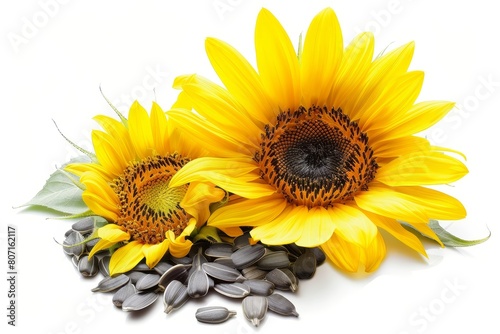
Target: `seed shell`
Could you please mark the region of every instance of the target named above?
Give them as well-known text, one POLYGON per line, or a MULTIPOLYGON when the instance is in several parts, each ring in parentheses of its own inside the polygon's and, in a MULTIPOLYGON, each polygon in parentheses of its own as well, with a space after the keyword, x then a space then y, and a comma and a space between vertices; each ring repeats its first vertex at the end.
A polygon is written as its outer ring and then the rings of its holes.
POLYGON ((121 307, 124 301, 130 296, 136 293, 136 289, 133 284, 129 282, 118 290, 113 296, 112 301, 115 306, 120 307, 121 307))
POLYGON ((284 251, 271 251, 267 253, 256 263, 257 267, 263 270, 271 270, 277 268, 286 268, 291 264, 289 258, 288 253, 284 251))
POLYGON ((212 324, 217 324, 222 323, 226 321, 233 316, 236 315, 236 311, 231 311, 224 307, 218 306, 210 306, 206 307, 198 308, 195 314, 196 319, 200 322, 212 324))
POLYGON ((242 283, 249 287, 250 291, 250 294, 254 295, 267 296, 271 295, 274 291, 275 287, 273 283, 269 281, 258 279, 247 279, 242 283))
POLYGON ((268 272, 265 277, 266 280, 272 282, 275 286, 276 289, 283 290, 290 290, 294 293, 298 287, 298 281, 294 274, 290 270, 286 268, 277 268, 268 272))
POLYGON ((205 251, 205 255, 212 258, 224 258, 231 257, 232 253, 233 253, 232 248, 234 246, 230 245, 232 244, 219 242, 220 243, 215 243, 208 247, 205 251))
POLYGON ((78 263, 78 269, 81 274, 85 277, 93 277, 97 274, 99 270, 98 265, 98 261, 95 256, 89 259, 88 255, 84 255, 79 258, 78 263))
POLYGON ((189 278, 187 288, 188 295, 192 298, 199 298, 205 296, 208 292, 210 287, 210 283, 209 278, 205 271, 201 268, 191 273, 189 278))
POLYGON ((171 281, 176 280, 182 283, 188 282, 187 281, 191 267, 191 264, 186 265, 182 264, 178 264, 173 266, 164 273, 160 278, 158 284, 160 288, 165 289, 171 281))
POLYGON ((205 272, 212 277, 219 280, 227 282, 232 282, 241 281, 245 279, 238 270, 235 269, 222 264, 216 263, 212 263, 208 262, 203 264, 202 267, 205 272))
POLYGON ((261 322, 264 318, 267 312, 268 306, 268 302, 267 297, 261 296, 248 296, 243 299, 242 305, 243 312, 247 320, 249 320, 253 325, 257 327, 261 322))
POLYGON ((187 292, 187 287, 179 281, 174 280, 169 283, 164 292, 163 297, 164 308, 164 312, 168 314, 184 305, 190 298, 187 292))
POLYGON ((82 234, 86 234, 91 233, 94 229, 94 218, 92 217, 87 217, 78 221, 72 225, 72 229, 82 234))
POLYGON ((108 255, 105 256, 99 259, 98 263, 99 269, 100 272, 103 276, 108 277, 110 276, 109 267, 110 258, 112 258, 108 255))
POLYGON ((115 277, 106 277, 99 282, 97 287, 94 288, 90 291, 95 292, 107 292, 119 289, 130 281, 130 278, 124 274, 121 274, 115 277))
POLYGON ((293 263, 292 268, 293 272, 297 278, 302 279, 309 279, 313 277, 316 271, 317 264, 316 257, 311 249, 307 249, 303 254, 299 256, 295 262, 293 263))
POLYGON ((63 242, 63 249, 66 254, 79 256, 83 253, 85 249, 84 238, 82 234, 76 231, 72 231, 66 238, 63 242))
POLYGON ((157 300, 158 294, 154 292, 149 292, 143 293, 139 292, 130 296, 124 300, 122 306, 122 310, 127 311, 136 311, 141 310, 149 306, 157 300))
POLYGON ((254 245, 246 245, 232 253, 231 258, 233 262, 237 269, 242 269, 250 266, 256 263, 263 257, 266 252, 266 248, 261 244, 256 244, 254 245))
POLYGON ((282 295, 275 293, 267 297, 268 301, 268 306, 269 310, 281 315, 298 317, 299 315, 297 312, 295 307, 292 302, 282 295))
POLYGON ((217 284, 214 286, 214 290, 223 295, 232 298, 243 298, 249 295, 250 293, 250 288, 246 285, 242 283, 238 283, 237 282, 233 283, 221 283, 217 284))
POLYGON ((160 275, 155 273, 153 274, 150 273, 146 274, 135 283, 137 290, 142 291, 147 290, 153 288, 157 286, 160 278, 160 275))

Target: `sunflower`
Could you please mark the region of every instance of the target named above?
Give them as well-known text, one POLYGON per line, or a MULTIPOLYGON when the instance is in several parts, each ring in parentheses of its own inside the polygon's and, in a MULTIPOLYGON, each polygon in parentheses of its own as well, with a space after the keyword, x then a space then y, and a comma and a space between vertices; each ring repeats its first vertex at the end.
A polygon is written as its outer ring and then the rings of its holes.
POLYGON ((181 127, 210 152, 210 156, 197 159, 186 164, 170 181, 174 187, 191 182, 210 181, 231 193, 234 199, 211 215, 207 223, 222 230, 239 226, 252 227, 251 237, 269 245, 294 243, 306 247, 320 246, 335 265, 349 272, 376 270, 387 253, 381 230, 386 231, 414 250, 427 256, 421 240, 405 228, 405 223, 443 245, 429 225, 430 219, 453 220, 464 218, 467 212, 460 201, 436 189, 436 185, 448 184, 462 178, 469 171, 458 158, 462 153, 434 146, 426 139, 415 135, 436 123, 454 107, 454 103, 445 101, 416 102, 423 83, 424 72, 408 70, 414 51, 413 41, 374 59, 374 39, 371 33, 360 33, 344 48, 341 30, 333 9, 326 8, 314 17, 307 31, 304 42, 297 52, 281 24, 268 10, 262 9, 258 15, 255 29, 256 69, 232 46, 215 38, 206 38, 206 49, 209 60, 224 86, 216 84, 196 74, 177 77, 174 86, 182 90, 170 115, 177 126, 181 127))
POLYGON ((203 151, 188 141, 182 140, 178 132, 172 127, 161 107, 154 103, 150 114, 136 101, 130 108, 128 120, 123 117, 121 121, 102 115, 96 115, 95 119, 105 131, 97 130, 92 131, 92 140, 95 151, 95 161, 88 163, 77 163, 68 165, 66 170, 80 177, 80 181, 85 187, 82 197, 87 206, 93 213, 106 219, 109 223, 97 229, 96 234, 100 239, 90 252, 89 257, 104 249, 113 249, 109 267, 111 275, 127 272, 145 258, 147 266, 153 268, 168 251, 172 256, 179 257, 185 256, 189 252, 192 242, 187 238, 196 228, 205 223, 209 215, 209 204, 222 200, 226 193, 212 184, 200 182, 174 187, 169 186, 170 179, 178 170, 192 159, 202 155, 203 151))

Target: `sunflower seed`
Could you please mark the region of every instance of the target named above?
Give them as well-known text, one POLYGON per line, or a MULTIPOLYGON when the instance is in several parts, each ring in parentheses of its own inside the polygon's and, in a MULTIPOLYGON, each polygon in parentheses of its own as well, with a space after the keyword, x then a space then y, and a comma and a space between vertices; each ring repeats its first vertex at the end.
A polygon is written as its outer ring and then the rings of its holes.
POLYGON ((177 265, 178 264, 182 264, 187 265, 192 263, 192 258, 188 257, 188 256, 180 258, 177 258, 172 256, 170 259, 173 263, 177 265))
POLYGON ((174 266, 172 264, 165 262, 160 262, 153 268, 158 274, 162 275, 169 269, 174 266))
POLYGON ((78 221, 71 226, 73 230, 78 232, 82 234, 85 234, 93 232, 94 228, 94 218, 92 217, 87 217, 78 221))
POLYGON ((212 263, 208 262, 203 264, 202 267, 205 272, 212 277, 219 280, 227 282, 234 282, 241 281, 245 279, 238 270, 218 263, 212 263))
POLYGON ((242 306, 243 312, 247 320, 249 320, 253 325, 257 327, 264 318, 267 312, 268 306, 268 302, 267 297, 261 296, 246 296, 242 302, 242 306))
POLYGON ((106 277, 99 282, 97 287, 94 288, 90 291, 95 292, 107 292, 115 290, 120 288, 126 284, 130 281, 130 278, 124 274, 121 274, 115 277, 106 277))
POLYGON ((66 238, 63 242, 63 249, 66 254, 79 256, 83 253, 85 249, 84 238, 82 234, 76 231, 72 231, 66 238))
POLYGON ((148 275, 147 273, 139 271, 130 271, 125 274, 129 277, 132 284, 135 284, 140 280, 147 275, 148 275))
POLYGON ((236 269, 236 265, 235 267, 234 263, 230 257, 222 257, 218 258, 214 258, 216 259, 212 262, 214 263, 217 263, 225 265, 229 267, 234 268, 236 269))
POLYGON ((251 237, 249 232, 245 232, 245 233, 233 239, 233 243, 232 247, 233 251, 235 251, 245 246, 250 245, 250 241, 251 237))
POLYGON ((110 276, 109 267, 110 258, 112 258, 108 255, 99 259, 98 263, 99 269, 100 272, 103 276, 108 277, 110 276))
POLYGON ((73 264, 77 269, 79 265, 78 266, 79 258, 81 257, 74 255, 71 258, 71 260, 73 264))
POLYGON ((269 281, 257 279, 247 279, 242 283, 249 287, 250 290, 250 294, 254 295, 267 296, 271 295, 274 291, 275 287, 273 283, 269 281))
POLYGON ((243 298, 249 295, 250 293, 250 288, 246 285, 242 283, 238 283, 237 282, 233 283, 221 283, 217 284, 214 286, 214 290, 223 295, 232 298, 243 298))
POLYGON ((142 291, 150 289, 157 286, 160 278, 160 275, 155 273, 154 274, 150 273, 148 273, 141 277, 135 284, 137 290, 142 291))
POLYGON ((224 322, 234 315, 236 315, 236 311, 229 311, 227 308, 219 306, 210 306, 208 307, 204 307, 197 309, 195 316, 198 321, 200 322, 214 324, 218 324, 224 322))
POLYGON ((322 250, 321 248, 317 247, 313 248, 312 249, 314 256, 315 254, 316 260, 317 266, 318 266, 324 263, 326 259, 326 255, 325 254, 322 250))
POLYGON ((263 270, 271 270, 277 268, 283 268, 288 267, 291 263, 288 256, 288 253, 283 251, 271 251, 267 253, 256 263, 257 267, 263 270))
POLYGON ((303 254, 299 256, 292 266, 292 270, 296 277, 300 279, 309 279, 315 274, 317 265, 316 262, 316 257, 311 249, 307 249, 303 254))
POLYGON ((268 306, 269 310, 270 310, 281 315, 289 316, 292 315, 298 317, 299 315, 296 310, 295 306, 285 297, 283 295, 275 293, 267 297, 268 301, 268 306))
POLYGON ((190 298, 187 291, 187 287, 179 281, 173 279, 168 285, 165 290, 163 295, 164 311, 165 313, 169 314, 170 312, 179 308, 187 302, 190 298))
POLYGON ((297 245, 293 243, 291 244, 287 244, 283 246, 288 250, 288 252, 296 257, 298 257, 304 253, 304 247, 297 246, 297 245))
POLYGON ((148 292, 144 293, 138 292, 128 297, 123 301, 122 306, 122 310, 127 311, 136 311, 141 310, 149 306, 157 300, 158 294, 154 292, 148 292))
POLYGON ((290 270, 286 268, 276 268, 267 273, 265 277, 266 280, 272 282, 275 286, 276 289, 283 290, 290 290, 294 293, 298 287, 298 281, 294 274, 290 270))
POLYGON ((93 257, 89 259, 88 255, 84 255, 79 258, 78 265, 78 269, 81 274, 85 277, 92 277, 98 274, 98 260, 94 257, 93 257))
POLYGON ((130 296, 136 293, 136 289, 132 283, 130 282, 129 282, 114 293, 112 300, 113 304, 118 307, 121 307, 124 301, 130 296))
POLYGON ((210 286, 209 278, 205 271, 200 268, 192 273, 191 274, 188 280, 187 290, 188 294, 191 298, 199 298, 204 296, 208 293, 210 286))
POLYGON ((136 265, 132 270, 136 271, 149 272, 153 270, 145 263, 140 263, 136 265))
POLYGON ((191 269, 191 264, 187 265, 182 264, 178 264, 173 266, 169 269, 161 276, 159 281, 158 284, 161 289, 165 289, 171 281, 176 280, 182 282, 180 283, 185 283, 187 280, 189 275, 190 267, 191 269))
POLYGON ((231 257, 232 252, 233 254, 232 247, 234 246, 230 245, 232 244, 219 242, 220 243, 215 243, 213 244, 205 250, 205 255, 209 257, 216 258, 226 258, 231 257))
POLYGON ((262 258, 266 252, 266 248, 261 244, 257 244, 253 245, 247 245, 237 250, 231 255, 231 259, 236 267, 238 269, 242 269, 250 266, 254 264, 262 258))
POLYGON ((242 269, 242 271, 241 271, 243 275, 246 279, 264 279, 267 273, 268 272, 258 268, 256 267, 258 266, 250 266, 250 267, 242 269))
MULTIPOLYGON (((90 252, 93 248, 101 239, 99 238, 95 238, 86 242, 85 247, 87 252, 90 252)), ((104 251, 103 249, 102 251, 104 251)))

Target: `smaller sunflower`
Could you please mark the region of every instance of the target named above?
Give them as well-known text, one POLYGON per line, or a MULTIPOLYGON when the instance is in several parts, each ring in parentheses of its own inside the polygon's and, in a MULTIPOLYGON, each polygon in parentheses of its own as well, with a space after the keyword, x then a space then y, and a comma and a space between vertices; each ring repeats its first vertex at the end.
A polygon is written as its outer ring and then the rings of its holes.
POLYGON ((106 219, 109 223, 97 229, 96 234, 100 239, 90 252, 90 257, 102 249, 114 249, 109 266, 110 274, 114 275, 128 271, 145 258, 147 266, 153 268, 168 251, 174 257, 184 257, 190 250, 192 243, 188 238, 195 230, 206 222, 210 213, 209 204, 223 200, 226 192, 210 183, 198 182, 176 187, 169 187, 170 180, 180 168, 193 159, 203 155, 203 151, 188 141, 182 140, 181 135, 170 125, 166 113, 154 102, 150 114, 136 101, 130 108, 128 120, 124 118, 120 121, 101 115, 94 117, 105 131, 97 130, 92 131, 92 140, 95 152, 95 161, 88 163, 76 163, 68 165, 66 170, 80 177, 80 182, 86 187, 81 197, 93 213, 106 219))

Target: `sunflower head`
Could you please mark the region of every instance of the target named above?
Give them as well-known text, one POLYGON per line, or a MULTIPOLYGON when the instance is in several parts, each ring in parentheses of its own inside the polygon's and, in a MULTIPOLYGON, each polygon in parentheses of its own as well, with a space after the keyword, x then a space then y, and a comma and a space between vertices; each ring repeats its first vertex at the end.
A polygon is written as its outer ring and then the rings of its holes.
POLYGON ((181 257, 188 253, 192 243, 188 238, 195 229, 205 223, 209 214, 209 205, 222 199, 226 193, 212 184, 198 182, 172 187, 169 182, 175 174, 191 160, 202 155, 203 151, 186 141, 172 128, 165 114, 158 105, 154 103, 150 114, 136 102, 132 105, 127 119, 120 121, 104 116, 95 117, 104 130, 95 130, 91 133, 96 156, 91 163, 69 164, 66 170, 80 176, 81 182, 85 187, 82 197, 93 214, 106 218, 109 223, 95 231, 100 240, 92 249, 90 256, 103 249, 111 248, 115 249, 110 262, 110 271, 112 275, 128 271, 145 257, 149 267, 154 267, 168 251, 172 256, 181 257))
POLYGON ((203 180, 219 185, 237 198, 215 212, 209 219, 208 224, 226 230, 238 226, 252 226, 252 238, 267 244, 295 243, 305 247, 321 246, 334 264, 347 271, 376 270, 387 252, 380 230, 385 230, 419 253, 426 255, 423 245, 416 236, 401 225, 403 220, 421 233, 441 242, 428 224, 430 220, 452 220, 464 218, 467 212, 459 200, 433 188, 459 180, 469 171, 453 150, 433 146, 428 140, 417 135, 437 122, 453 108, 454 103, 445 101, 417 101, 423 82, 424 72, 409 70, 415 44, 411 42, 374 58, 374 36, 370 33, 361 33, 344 47, 340 26, 333 10, 327 7, 315 16, 308 28, 303 45, 297 53, 284 28, 270 11, 262 9, 258 15, 255 31, 256 67, 231 46, 215 38, 206 39, 207 55, 223 86, 218 85, 198 75, 180 76, 174 85, 182 91, 171 115, 174 123, 210 152, 211 157, 203 157, 187 163, 170 181, 175 186, 203 180))

